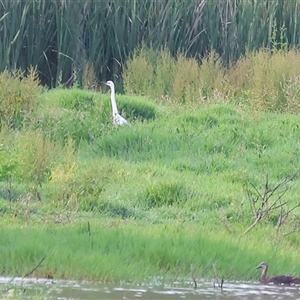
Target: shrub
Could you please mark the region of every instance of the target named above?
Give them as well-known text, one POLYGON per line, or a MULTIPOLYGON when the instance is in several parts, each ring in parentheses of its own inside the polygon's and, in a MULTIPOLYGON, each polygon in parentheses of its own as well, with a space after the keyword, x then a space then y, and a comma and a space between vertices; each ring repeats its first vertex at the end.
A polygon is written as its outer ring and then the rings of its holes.
POLYGON ((278 111, 299 111, 299 105, 297 100, 299 95, 298 82, 298 71, 300 66, 299 59, 299 54, 297 50, 282 51, 260 50, 256 52, 249 53, 244 57, 237 61, 237 63, 229 68, 226 74, 227 83, 223 86, 223 90, 229 96, 233 96, 241 102, 256 108, 257 110, 278 111))
POLYGON ((140 95, 146 95, 160 99, 171 99, 178 102, 185 103, 191 103, 203 98, 212 97, 216 84, 220 84, 223 78, 223 69, 219 57, 213 52, 204 57, 201 65, 195 58, 189 58, 179 53, 175 58, 171 55, 170 51, 166 49, 156 52, 144 46, 134 53, 133 58, 127 61, 124 70, 123 76, 125 92, 140 95))
POLYGON ((239 105, 246 105, 257 110, 300 112, 299 97, 299 51, 291 49, 270 50, 265 49, 254 52, 249 52, 235 63, 225 69, 218 55, 213 51, 200 60, 189 58, 179 53, 173 57, 168 50, 156 51, 151 50, 142 46, 126 64, 123 78, 126 93, 142 94, 165 100, 170 99, 174 102, 185 103, 196 103, 200 100, 219 102, 229 101, 239 105))
POLYGON ((126 94, 145 95, 150 95, 153 88, 154 63, 153 59, 156 55, 156 52, 144 46, 140 47, 134 53, 132 58, 127 61, 124 69, 123 76, 124 90, 126 94))
POLYGON ((0 181, 9 181, 12 176, 16 175, 18 171, 19 163, 16 157, 15 153, 13 153, 6 147, 2 144, 1 146, 0 144, 0 181))
POLYGON ((63 150, 54 143, 47 137, 45 137, 41 131, 37 130, 33 130, 27 129, 26 132, 19 132, 15 137, 15 145, 20 165, 20 172, 19 176, 23 183, 27 184, 27 186, 30 191, 37 192, 38 187, 40 187, 43 183, 49 179, 51 171, 51 167, 53 163, 57 158, 63 150))
POLYGON ((17 70, 11 73, 7 71, 0 73, 0 118, 1 126, 6 125, 12 128, 21 128, 26 117, 32 112, 35 107, 39 97, 39 83, 36 70, 31 68, 26 76, 24 72, 17 70))
POLYGON ((178 100, 179 102, 186 103, 192 102, 199 99, 201 95, 199 83, 200 81, 199 71, 200 71, 198 63, 195 59, 189 58, 184 57, 183 55, 179 55, 176 62, 174 83, 173 81, 172 99, 178 100))
POLYGON ((113 173, 113 169, 110 163, 102 165, 96 164, 92 161, 85 162, 84 165, 80 165, 75 158, 74 153, 75 149, 71 140, 70 139, 65 148, 66 155, 65 155, 64 159, 52 167, 49 185, 50 188, 47 192, 47 197, 51 199, 54 207, 61 207, 70 209, 74 211, 90 211, 99 212, 104 202, 102 194, 105 190, 109 179, 113 173))

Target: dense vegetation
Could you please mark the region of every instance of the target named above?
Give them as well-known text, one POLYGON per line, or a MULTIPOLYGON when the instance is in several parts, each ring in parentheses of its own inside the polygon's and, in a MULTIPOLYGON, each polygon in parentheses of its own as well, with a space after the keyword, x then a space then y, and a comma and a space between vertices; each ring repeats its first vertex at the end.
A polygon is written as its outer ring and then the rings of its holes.
POLYGON ((272 265, 272 271, 300 273, 298 264, 299 234, 299 148, 300 133, 299 106, 299 55, 297 51, 262 51, 250 53, 228 69, 222 67, 216 54, 212 53, 204 59, 200 66, 196 60, 180 55, 174 59, 168 51, 154 52, 142 46, 126 64, 123 78, 126 95, 117 95, 118 107, 132 125, 116 128, 112 126, 109 94, 75 88, 47 90, 40 85, 34 68, 28 74, 4 72, 0 74, 1 119, 0 144, 0 221, 1 241, 0 272, 4 275, 25 275, 45 256, 45 260, 31 276, 39 276, 112 280, 144 280, 161 275, 168 281, 181 276, 190 278, 190 264, 194 265, 196 277, 214 277, 213 263, 220 275, 227 279, 250 279, 258 276, 252 268, 264 259, 272 265), (244 234, 265 210, 264 204, 271 206, 275 200, 274 210, 268 210, 251 230, 244 234))
POLYGON ((1 38, 0 51, 0 71, 18 69, 27 70, 29 66, 37 66, 40 79, 49 86, 53 87, 60 83, 70 86, 76 80, 80 85, 90 87, 95 84, 95 78, 102 80, 114 77, 115 82, 122 71, 122 66, 136 48, 143 43, 159 51, 165 47, 174 55, 180 52, 186 56, 199 59, 213 50, 221 57, 223 64, 235 61, 247 52, 265 48, 278 50, 298 46, 300 26, 298 20, 300 5, 300 0, 234 0, 213 1, 205 0, 189 1, 123 0, 101 1, 94 0, 84 1, 63 0, 39 1, 26 0, 21 1, 1 0, 0 5, 0 34, 1 38), (84 82, 84 74, 91 69, 95 70, 95 76, 84 82))

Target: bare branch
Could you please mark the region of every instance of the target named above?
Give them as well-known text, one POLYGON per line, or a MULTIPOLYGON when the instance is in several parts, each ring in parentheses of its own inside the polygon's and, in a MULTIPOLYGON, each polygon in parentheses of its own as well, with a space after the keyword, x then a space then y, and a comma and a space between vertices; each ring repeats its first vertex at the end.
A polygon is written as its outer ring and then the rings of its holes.
POLYGON ((296 208, 300 206, 300 203, 297 204, 292 208, 289 210, 288 210, 287 214, 288 214, 296 208))
POLYGON ((33 273, 42 263, 46 257, 46 254, 37 265, 37 266, 25 275, 24 277, 27 277, 33 273))
POLYGON ((281 208, 280 216, 279 217, 277 222, 276 229, 278 230, 280 227, 285 221, 291 212, 295 209, 300 206, 300 203, 298 203, 286 212, 284 214, 283 208, 281 208))
POLYGON ((283 236, 286 236, 293 233, 298 232, 300 231, 300 228, 297 229, 283 234, 283 236))
POLYGON ((193 264, 190 265, 191 273, 191 275, 194 285, 195 290, 197 288, 197 284, 195 276, 195 272, 193 264))
POLYGON ((269 178, 267 173, 266 177, 266 181, 263 187, 265 189, 261 193, 254 184, 250 182, 250 184, 254 191, 256 195, 256 201, 254 198, 254 194, 248 188, 247 194, 250 204, 251 211, 254 218, 254 222, 245 230, 244 234, 248 233, 252 229, 265 217, 269 215, 273 211, 280 209, 280 213, 278 219, 276 227, 278 229, 283 224, 290 213, 296 208, 300 206, 300 203, 294 206, 288 210, 285 208, 289 201, 282 201, 283 198, 287 191, 291 189, 295 184, 288 185, 296 176, 295 174, 289 177, 287 177, 276 185, 272 190, 269 185, 269 178))
POLYGON ((269 192, 267 191, 269 191, 268 178, 268 174, 266 174, 266 178, 265 191, 269 192))
POLYGON ((249 227, 248 227, 246 231, 245 230, 243 234, 245 234, 249 232, 250 230, 254 228, 261 219, 261 218, 257 219, 253 222, 255 223, 251 223, 253 224, 249 227))
POLYGON ((263 197, 258 190, 254 185, 254 184, 250 182, 250 184, 254 189, 260 198, 263 199, 263 197))
POLYGON ((223 287, 224 280, 222 276, 222 278, 220 283, 219 284, 218 276, 215 264, 213 263, 212 267, 213 265, 214 275, 215 279, 214 277, 214 281, 213 285, 215 289, 215 284, 216 282, 218 286, 221 290, 223 287))

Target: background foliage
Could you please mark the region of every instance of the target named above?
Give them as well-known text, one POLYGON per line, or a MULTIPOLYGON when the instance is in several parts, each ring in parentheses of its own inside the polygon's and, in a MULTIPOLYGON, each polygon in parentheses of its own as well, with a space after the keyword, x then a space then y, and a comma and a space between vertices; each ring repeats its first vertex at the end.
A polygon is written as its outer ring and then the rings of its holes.
POLYGON ((70 86, 75 79, 82 85, 91 87, 95 85, 95 78, 103 80, 110 78, 119 81, 123 64, 138 46, 143 43, 155 50, 168 49, 173 56, 180 52, 185 56, 198 59, 214 50, 225 64, 234 61, 249 51, 265 48, 274 49, 298 46, 300 26, 298 20, 300 1, 278 0, 234 0, 215 1, 203 0, 175 1, 138 0, 88 1, 57 0, 45 1, 36 1, 30 0, 20 1, 0 0, 0 34, 1 38, 0 49, 0 72, 6 68, 27 70, 29 66, 37 66, 41 83, 56 86, 59 82, 70 86), (83 75, 87 69, 94 70, 94 77, 84 82, 83 75))
POLYGON ((168 50, 155 51, 143 45, 135 51, 131 59, 126 61, 122 78, 126 94, 139 95, 146 95, 164 103, 196 105, 207 103, 223 102, 227 101, 243 107, 250 107, 254 110, 273 111, 300 113, 299 69, 300 68, 299 51, 293 49, 289 50, 264 49, 253 52, 249 52, 228 67, 224 67, 219 56, 213 51, 204 56, 200 64, 196 59, 178 55, 175 59, 168 50))

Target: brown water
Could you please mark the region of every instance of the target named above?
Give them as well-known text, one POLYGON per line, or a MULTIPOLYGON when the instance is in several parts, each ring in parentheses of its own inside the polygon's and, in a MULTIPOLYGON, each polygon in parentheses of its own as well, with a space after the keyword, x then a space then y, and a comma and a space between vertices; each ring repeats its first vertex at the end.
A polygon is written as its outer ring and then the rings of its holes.
POLYGON ((190 283, 175 283, 171 285, 162 285, 156 280, 151 284, 144 284, 136 285, 124 283, 117 285, 111 285, 94 282, 87 282, 39 279, 9 278, 0 278, 0 299, 76 299, 80 300, 85 299, 139 299, 146 300, 159 299, 163 300, 172 299, 247 299, 251 300, 258 299, 300 299, 300 287, 284 286, 277 286, 271 285, 267 286, 246 282, 225 282, 221 291, 219 288, 214 288, 212 282, 202 281, 198 282, 198 286, 195 290, 190 283))

